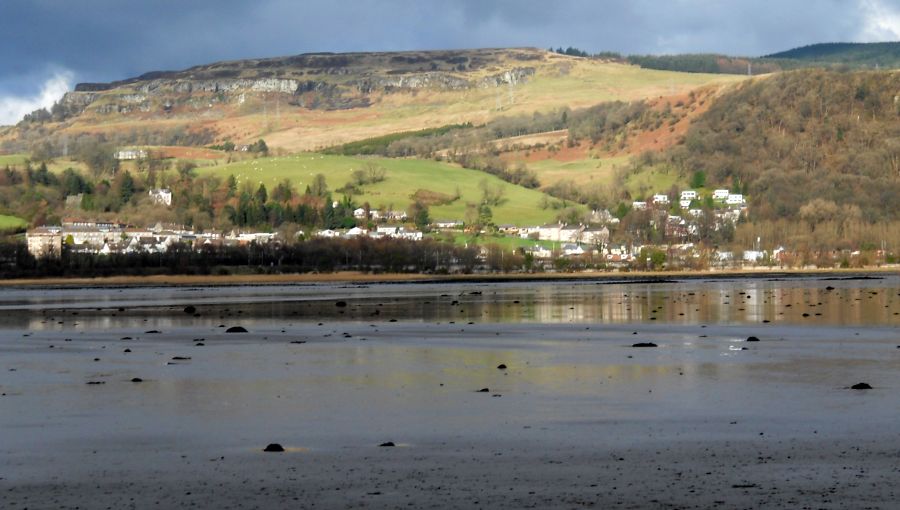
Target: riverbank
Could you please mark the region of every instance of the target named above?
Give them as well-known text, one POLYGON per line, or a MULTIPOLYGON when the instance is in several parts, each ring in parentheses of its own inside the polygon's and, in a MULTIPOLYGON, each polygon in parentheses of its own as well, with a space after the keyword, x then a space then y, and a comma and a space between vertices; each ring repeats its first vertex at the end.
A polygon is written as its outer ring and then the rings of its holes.
POLYGON ((837 269, 798 269, 764 268, 693 271, 656 271, 545 273, 462 274, 442 275, 411 273, 374 273, 352 272, 285 274, 176 275, 128 276, 116 276, 89 278, 65 277, 29 278, 0 280, 0 287, 71 286, 97 287, 112 286, 197 286, 270 285, 332 283, 372 283, 421 282, 430 283, 453 282, 459 283, 472 282, 595 280, 628 282, 639 280, 661 281, 678 279, 800 277, 804 276, 825 277, 875 276, 900 273, 900 267, 837 269))

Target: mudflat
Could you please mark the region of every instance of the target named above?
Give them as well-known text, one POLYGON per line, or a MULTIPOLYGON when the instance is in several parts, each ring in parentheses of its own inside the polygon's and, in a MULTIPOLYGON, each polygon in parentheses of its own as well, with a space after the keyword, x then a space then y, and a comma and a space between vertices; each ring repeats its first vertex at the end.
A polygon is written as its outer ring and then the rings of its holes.
POLYGON ((887 275, 862 280, 849 278, 694 279, 664 283, 526 282, 352 284, 6 289, 0 303, 0 508, 164 508, 192 506, 226 508, 474 507, 495 508, 894 508, 900 479, 896 417, 900 402, 900 277, 887 275), (263 452, 272 442, 283 446, 284 453, 263 452), (850 389, 863 381, 872 389, 850 389))

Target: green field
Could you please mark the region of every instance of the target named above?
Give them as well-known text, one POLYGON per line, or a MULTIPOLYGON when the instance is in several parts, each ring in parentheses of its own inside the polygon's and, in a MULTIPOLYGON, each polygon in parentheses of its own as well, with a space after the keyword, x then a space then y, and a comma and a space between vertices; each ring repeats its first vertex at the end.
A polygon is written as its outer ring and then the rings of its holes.
POLYGON ((0 166, 19 166, 24 165, 27 159, 28 159, 28 155, 22 154, 12 154, 10 155, 0 155, 0 166))
POLYGON ((14 216, 4 215, 0 215, 0 231, 9 231, 16 230, 27 227, 28 223, 26 220, 14 216))
MULTIPOLYGON (((502 204, 493 208, 493 221, 497 224, 534 225, 556 220, 557 211, 540 208, 543 193, 510 184, 485 173, 448 164, 425 160, 373 158, 358 158, 303 153, 291 156, 264 158, 198 169, 198 175, 216 175, 224 179, 233 173, 241 186, 246 182, 254 190, 261 182, 271 191, 276 184, 289 178, 298 191, 302 193, 318 173, 325 175, 330 191, 343 187, 351 178, 351 173, 370 161, 386 168, 386 178, 384 182, 363 186, 361 195, 354 197, 355 204, 368 202, 372 208, 389 208, 395 210, 405 210, 412 202, 411 195, 421 189, 437 192, 452 196, 459 190, 460 198, 451 204, 430 206, 430 215, 433 220, 464 219, 466 204, 479 202, 481 197, 480 182, 486 180, 492 187, 500 186, 505 190, 502 204)), ((340 199, 339 194, 334 192, 334 199, 340 199)))

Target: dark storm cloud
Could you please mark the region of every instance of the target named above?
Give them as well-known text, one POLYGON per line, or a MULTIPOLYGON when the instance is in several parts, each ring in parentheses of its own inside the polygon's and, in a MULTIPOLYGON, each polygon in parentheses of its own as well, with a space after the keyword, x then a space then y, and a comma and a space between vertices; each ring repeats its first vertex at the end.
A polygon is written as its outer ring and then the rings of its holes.
POLYGON ((218 60, 283 55, 314 51, 359 51, 512 46, 574 46, 591 51, 611 50, 626 53, 714 52, 741 55, 760 55, 814 42, 898 39, 900 0, 619 0, 419 0, 255 0, 0 0, 0 97, 37 95, 48 79, 69 70, 71 79, 82 81, 109 81, 161 69, 178 69, 218 60))

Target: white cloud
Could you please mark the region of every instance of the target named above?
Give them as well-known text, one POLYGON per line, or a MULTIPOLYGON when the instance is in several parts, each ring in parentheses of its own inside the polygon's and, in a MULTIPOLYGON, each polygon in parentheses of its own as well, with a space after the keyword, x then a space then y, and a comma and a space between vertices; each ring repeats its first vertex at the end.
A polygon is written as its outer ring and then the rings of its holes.
POLYGON ((900 9, 894 6, 888 4, 882 0, 861 0, 861 6, 865 14, 865 24, 861 29, 860 36, 864 41, 869 42, 892 41, 900 40, 900 9))
POLYGON ((40 108, 49 108, 65 94, 70 89, 75 75, 67 70, 56 72, 44 82, 39 93, 32 96, 16 96, 12 95, 0 96, 0 125, 11 125, 20 121, 24 115, 40 108))

